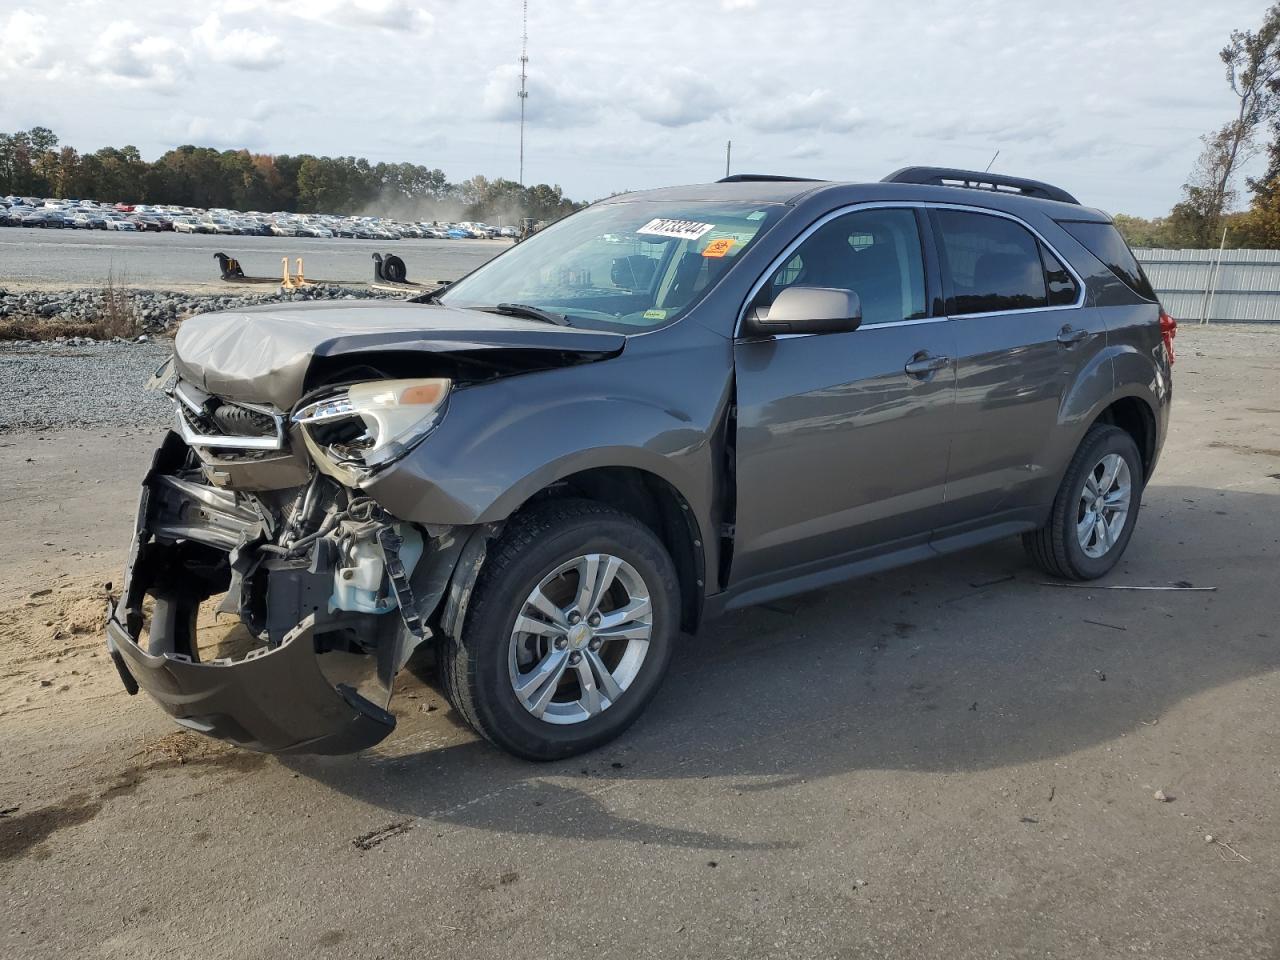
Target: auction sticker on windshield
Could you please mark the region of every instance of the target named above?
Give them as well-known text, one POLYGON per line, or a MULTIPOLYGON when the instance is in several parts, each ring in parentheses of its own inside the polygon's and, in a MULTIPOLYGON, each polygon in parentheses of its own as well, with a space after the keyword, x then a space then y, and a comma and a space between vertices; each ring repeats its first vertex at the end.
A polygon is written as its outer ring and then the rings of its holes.
POLYGON ((673 219, 655 218, 637 230, 637 234, 660 236, 689 240, 697 240, 714 228, 715 224, 673 219))

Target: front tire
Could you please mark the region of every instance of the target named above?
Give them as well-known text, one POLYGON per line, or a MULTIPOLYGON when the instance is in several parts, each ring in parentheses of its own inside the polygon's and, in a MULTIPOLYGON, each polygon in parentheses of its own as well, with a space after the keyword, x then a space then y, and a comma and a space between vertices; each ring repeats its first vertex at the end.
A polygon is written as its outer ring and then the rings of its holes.
POLYGON ((674 564, 659 539, 635 518, 602 504, 584 500, 556 500, 541 504, 516 517, 490 549, 474 590, 458 638, 445 637, 441 658, 443 683, 452 705, 480 735, 514 755, 531 760, 555 760, 575 755, 613 740, 635 721, 653 697, 665 673, 679 628, 680 593, 674 564))
POLYGON ((1143 464, 1135 442, 1129 433, 1108 424, 1096 424, 1089 430, 1067 468, 1054 501, 1048 525, 1022 536, 1029 557, 1049 575, 1075 581, 1098 579, 1110 571, 1123 555, 1137 522, 1144 482, 1143 464))

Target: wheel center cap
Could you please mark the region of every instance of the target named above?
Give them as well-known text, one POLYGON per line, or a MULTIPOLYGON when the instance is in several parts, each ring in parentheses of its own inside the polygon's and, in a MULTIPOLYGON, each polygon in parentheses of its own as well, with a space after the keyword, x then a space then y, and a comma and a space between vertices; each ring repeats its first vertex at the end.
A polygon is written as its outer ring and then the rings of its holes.
POLYGON ((590 627, 584 622, 571 626, 567 635, 570 647, 575 650, 580 650, 586 647, 592 637, 593 633, 590 627))

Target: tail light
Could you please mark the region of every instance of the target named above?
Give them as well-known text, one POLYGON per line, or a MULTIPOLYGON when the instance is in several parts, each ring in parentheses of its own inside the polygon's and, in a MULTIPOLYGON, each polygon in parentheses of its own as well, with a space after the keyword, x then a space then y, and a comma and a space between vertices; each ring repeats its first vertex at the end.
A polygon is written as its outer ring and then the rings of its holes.
POLYGON ((1172 366, 1175 360, 1175 353, 1173 343, 1177 330, 1177 320, 1161 308, 1159 319, 1160 329, 1169 364, 1172 366))

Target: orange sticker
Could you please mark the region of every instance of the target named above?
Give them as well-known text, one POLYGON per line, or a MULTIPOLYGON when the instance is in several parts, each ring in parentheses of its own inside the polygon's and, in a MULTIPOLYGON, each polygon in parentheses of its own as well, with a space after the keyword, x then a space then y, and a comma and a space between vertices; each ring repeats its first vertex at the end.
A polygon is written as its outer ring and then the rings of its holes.
POLYGON ((718 238, 709 242, 702 252, 702 257, 713 258, 723 258, 729 251, 735 242, 733 238, 718 238))

